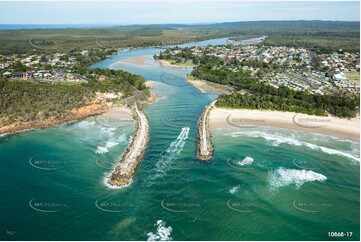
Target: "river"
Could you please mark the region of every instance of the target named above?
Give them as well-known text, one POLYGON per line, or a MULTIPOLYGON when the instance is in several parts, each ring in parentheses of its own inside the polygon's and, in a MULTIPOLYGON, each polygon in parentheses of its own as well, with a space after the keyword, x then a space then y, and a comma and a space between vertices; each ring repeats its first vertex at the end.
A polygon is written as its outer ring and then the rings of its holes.
MULTIPOLYGON (((359 240, 359 176, 359 143, 334 137, 282 129, 262 127, 252 128, 221 128, 213 130, 214 158, 211 162, 203 163, 196 159, 197 120, 204 107, 216 98, 216 94, 202 94, 192 86, 188 85, 184 78, 193 69, 189 67, 168 67, 160 65, 152 60, 152 56, 162 50, 155 48, 147 48, 128 51, 97 63, 92 67, 121 69, 157 82, 153 90, 164 98, 144 108, 150 122, 150 138, 148 148, 131 185, 121 189, 109 189, 104 183, 104 179, 126 148, 134 131, 134 123, 127 123, 117 128, 105 127, 98 124, 94 117, 70 124, 8 136, 0 140, 0 192, 0 240, 11 240, 175 240, 330 240, 328 232, 353 232, 352 236, 341 238, 345 240, 359 240), (151 60, 145 65, 126 64, 122 60, 143 55, 151 60)), ((224 44, 228 38, 184 44, 180 46, 224 44)))

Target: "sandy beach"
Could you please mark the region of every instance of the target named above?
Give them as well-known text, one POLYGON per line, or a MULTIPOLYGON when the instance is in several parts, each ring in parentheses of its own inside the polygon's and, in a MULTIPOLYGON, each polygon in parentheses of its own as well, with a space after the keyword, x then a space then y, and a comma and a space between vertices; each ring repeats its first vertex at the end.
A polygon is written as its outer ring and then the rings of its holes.
POLYGON ((188 77, 186 79, 188 83, 189 83, 199 90, 202 94, 211 93, 219 93, 224 94, 229 93, 233 90, 231 89, 233 88, 229 87, 215 83, 210 82, 205 80, 193 80, 192 78, 188 77))
POLYGON ((173 64, 168 60, 157 60, 157 62, 164 66, 171 67, 194 67, 195 65, 189 63, 189 64, 187 63, 173 64))
POLYGON ((120 106, 116 106, 112 107, 104 113, 98 116, 100 118, 114 118, 133 119, 132 112, 132 111, 130 108, 123 105, 118 105, 120 106))
POLYGON ((154 60, 150 58, 145 56, 138 56, 140 57, 135 57, 122 60, 120 61, 123 62, 130 64, 141 65, 146 65, 148 61, 149 62, 153 61, 154 60))
POLYGON ((145 83, 146 86, 150 88, 155 87, 153 86, 158 86, 160 83, 156 81, 152 80, 147 80, 145 83))
POLYGON ((290 112, 259 110, 235 109, 227 109, 213 108, 210 113, 210 128, 232 127, 237 128, 251 127, 256 128, 259 126, 267 126, 299 130, 314 133, 324 134, 359 141, 360 137, 360 118, 358 117, 349 120, 330 116, 328 117, 315 116, 290 112))

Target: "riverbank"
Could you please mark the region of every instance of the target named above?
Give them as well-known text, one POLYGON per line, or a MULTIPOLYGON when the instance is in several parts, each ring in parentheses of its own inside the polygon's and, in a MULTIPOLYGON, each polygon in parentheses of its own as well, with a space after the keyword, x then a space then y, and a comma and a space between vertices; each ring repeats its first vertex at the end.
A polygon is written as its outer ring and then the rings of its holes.
POLYGON ((158 59, 157 62, 161 65, 168 67, 195 67, 195 65, 190 63, 174 63, 174 61, 172 60, 167 60, 161 59, 163 60, 158 59))
POLYGON ((227 128, 231 127, 236 128, 255 128, 259 126, 266 126, 290 129, 298 130, 313 133, 317 133, 359 141, 360 137, 360 118, 358 117, 349 120, 335 117, 330 117, 315 116, 290 112, 273 111, 263 110, 231 109, 214 108, 210 112, 210 128, 227 128))
POLYGON ((145 83, 146 86, 151 89, 150 96, 145 102, 142 102, 139 104, 144 105, 148 105, 153 103, 156 102, 156 101, 164 98, 165 97, 158 94, 159 93, 154 92, 154 87, 155 87, 161 84, 160 83, 156 81, 151 80, 147 80, 145 83))
POLYGON ((195 79, 191 76, 187 76, 186 81, 190 84, 192 85, 200 91, 200 93, 204 94, 209 93, 214 93, 227 94, 231 92, 232 90, 232 88, 219 84, 211 82, 205 80, 201 80, 195 79))
POLYGON ((107 183, 108 187, 113 188, 119 188, 127 186, 131 183, 137 167, 140 161, 143 157, 148 145, 149 137, 149 122, 147 117, 143 111, 140 111, 135 105, 133 112, 133 117, 136 121, 136 131, 127 149, 122 156, 113 171, 107 179, 107 183))
POLYGON ((213 108, 216 101, 214 101, 206 107, 202 113, 202 114, 199 120, 198 126, 197 147, 197 158, 203 161, 207 161, 212 159, 214 147, 213 147, 211 134, 209 124, 209 119, 210 109, 213 108))

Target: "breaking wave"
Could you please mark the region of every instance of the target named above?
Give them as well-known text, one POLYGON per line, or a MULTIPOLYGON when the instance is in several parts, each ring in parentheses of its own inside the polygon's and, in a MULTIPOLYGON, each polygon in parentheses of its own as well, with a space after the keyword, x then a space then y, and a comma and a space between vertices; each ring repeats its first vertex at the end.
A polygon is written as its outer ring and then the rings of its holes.
POLYGON ((155 225, 156 226, 157 226, 155 233, 151 232, 147 233, 148 239, 147 237, 147 241, 169 241, 173 240, 172 237, 170 237, 172 231, 172 227, 170 226, 166 227, 166 223, 162 220, 158 220, 155 225))
POLYGON ((318 150, 328 154, 334 155, 338 155, 355 161, 360 162, 360 158, 350 153, 329 148, 302 141, 296 139, 291 136, 286 136, 279 134, 271 134, 266 132, 256 131, 253 131, 249 132, 236 132, 231 134, 232 137, 247 136, 247 137, 262 138, 266 140, 273 146, 278 146, 281 144, 287 144, 295 146, 305 146, 313 150, 318 150))
POLYGON ((77 128, 87 128, 95 125, 97 123, 95 122, 84 120, 82 121, 76 123, 76 125, 77 128))
POLYGON ((120 136, 114 141, 105 141, 105 145, 103 146, 97 146, 95 153, 102 154, 108 153, 110 150, 111 149, 116 146, 121 142, 122 142, 126 141, 126 135, 124 134, 120 136), (115 142, 116 141, 118 142, 115 142))
POLYGON ((302 186, 304 183, 309 182, 316 181, 320 181, 322 182, 327 180, 327 177, 319 173, 313 172, 315 171, 306 170, 286 169, 282 167, 281 167, 276 170, 272 171, 269 172, 269 180, 270 190, 276 190, 281 187, 287 186, 293 184, 298 188, 302 186))

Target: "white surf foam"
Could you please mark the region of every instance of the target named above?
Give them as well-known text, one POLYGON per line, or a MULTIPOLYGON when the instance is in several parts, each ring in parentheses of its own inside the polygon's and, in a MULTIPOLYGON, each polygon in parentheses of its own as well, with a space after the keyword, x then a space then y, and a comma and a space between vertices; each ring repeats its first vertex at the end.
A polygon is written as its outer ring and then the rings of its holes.
POLYGON ((281 187, 287 186, 293 184, 298 188, 302 186, 303 184, 307 182, 320 181, 326 181, 327 177, 319 173, 313 172, 315 171, 306 170, 286 169, 282 167, 281 167, 276 170, 272 171, 269 172, 269 180, 270 190, 276 190, 281 187))
POLYGON ((93 126, 97 123, 95 122, 84 120, 79 122, 77 124, 76 122, 76 127, 79 128, 87 128, 91 126, 93 126))
POLYGON ((109 141, 108 143, 107 141, 105 147, 108 149, 110 149, 119 144, 120 143, 114 142, 109 141))
POLYGON ((104 154, 109 152, 109 151, 106 147, 98 146, 97 147, 97 148, 95 152, 95 153, 100 154, 104 154))
POLYGON ((287 136, 277 133, 273 134, 267 133, 269 132, 256 131, 252 131, 250 132, 236 132, 231 134, 232 137, 247 136, 247 137, 262 138, 268 141, 269 141, 270 145, 274 146, 278 146, 281 144, 287 144, 295 146, 305 146, 313 150, 318 150, 328 154, 336 155, 340 156, 356 161, 360 162, 360 158, 350 153, 325 147, 310 143, 298 140, 296 139, 298 138, 293 135, 287 136))
POLYGON ((239 185, 234 187, 233 187, 229 189, 229 192, 232 194, 236 193, 236 191, 237 193, 240 187, 239 185))
POLYGON ((151 232, 147 233, 148 239, 147 237, 147 241, 169 241, 173 240, 172 237, 170 237, 172 231, 172 227, 170 226, 166 227, 166 223, 162 220, 158 220, 155 225, 156 226, 157 226, 155 233, 151 232))
POLYGON ((235 163, 242 166, 245 165, 252 164, 254 160, 253 158, 249 157, 245 157, 242 161, 238 161, 235 163))
POLYGON ((130 179, 129 183, 121 186, 117 186, 109 184, 108 182, 109 176, 110 178, 111 172, 110 174, 106 174, 106 175, 103 180, 104 185, 109 188, 112 189, 119 189, 124 188, 130 186, 133 181, 134 180, 130 179))

